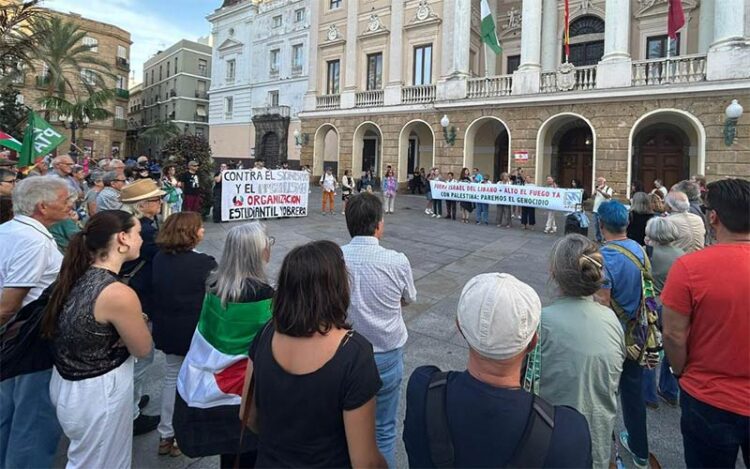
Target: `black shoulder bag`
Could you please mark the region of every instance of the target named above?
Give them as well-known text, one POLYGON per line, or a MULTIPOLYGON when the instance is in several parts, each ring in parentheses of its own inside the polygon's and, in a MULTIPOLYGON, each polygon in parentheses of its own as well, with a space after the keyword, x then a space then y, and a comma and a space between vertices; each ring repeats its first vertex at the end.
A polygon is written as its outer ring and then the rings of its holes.
MULTIPOLYGON (((447 379, 450 372, 435 372, 431 377, 428 387, 425 410, 428 441, 432 462, 436 468, 455 468, 455 454, 449 427, 446 408, 447 384, 447 379)), ((531 410, 521 439, 507 467, 514 468, 539 468, 543 467, 549 448, 554 427, 555 407, 533 394, 531 410)))

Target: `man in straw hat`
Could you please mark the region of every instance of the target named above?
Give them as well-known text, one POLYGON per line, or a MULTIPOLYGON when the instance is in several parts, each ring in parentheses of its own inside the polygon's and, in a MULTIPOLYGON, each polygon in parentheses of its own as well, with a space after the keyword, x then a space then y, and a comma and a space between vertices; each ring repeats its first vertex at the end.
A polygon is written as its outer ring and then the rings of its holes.
POLYGON ((467 371, 446 373, 433 366, 421 366, 414 371, 408 383, 404 440, 411 467, 592 467, 590 432, 586 419, 574 409, 563 406, 553 406, 521 389, 521 370, 526 356, 536 345, 541 312, 541 300, 532 288, 507 273, 485 273, 472 278, 465 286, 459 299, 456 323, 460 332, 469 345, 467 371))
MULTIPOLYGON (((160 189, 152 179, 140 179, 123 188, 120 195, 123 205, 122 209, 131 213, 137 217, 141 224, 141 236, 143 240, 139 258, 124 264, 120 273, 128 282, 130 287, 134 289, 140 300, 143 312, 149 314, 153 311, 152 270, 152 261, 158 250, 156 239, 158 228, 157 216, 161 211, 162 198, 166 193, 160 189)), ((142 414, 141 411, 151 398, 147 395, 142 394, 145 372, 154 360, 153 349, 148 357, 137 360, 134 369, 134 382, 133 431, 134 435, 140 435, 154 430, 159 425, 160 417, 142 414)))

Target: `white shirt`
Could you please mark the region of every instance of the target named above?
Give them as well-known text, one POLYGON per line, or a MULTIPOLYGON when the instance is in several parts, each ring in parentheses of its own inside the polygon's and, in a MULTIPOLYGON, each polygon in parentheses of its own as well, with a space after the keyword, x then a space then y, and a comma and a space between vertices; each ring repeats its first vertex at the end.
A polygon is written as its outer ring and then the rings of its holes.
POLYGON ((33 218, 17 214, 13 219, 0 225, 0 289, 11 287, 31 289, 23 300, 22 307, 39 298, 44 290, 55 281, 59 273, 63 257, 59 251, 51 234, 42 224, 33 218))
MULTIPOLYGON (((608 199, 602 195, 598 192, 599 187, 596 188, 594 203, 593 208, 593 212, 598 212, 599 206, 604 202, 611 199, 608 199)), ((605 185, 601 190, 611 198, 613 194, 613 190, 609 186, 605 185)))
POLYGON ((347 316, 354 329, 370 341, 375 353, 387 352, 400 348, 407 342, 408 335, 401 308, 402 298, 407 305, 417 299, 410 262, 404 254, 381 247, 377 238, 366 236, 357 236, 348 244, 341 247, 350 276, 351 301, 347 316))
POLYGON ((335 177, 331 174, 325 174, 321 179, 321 181, 323 188, 325 192, 334 192, 335 190, 336 181, 335 177))

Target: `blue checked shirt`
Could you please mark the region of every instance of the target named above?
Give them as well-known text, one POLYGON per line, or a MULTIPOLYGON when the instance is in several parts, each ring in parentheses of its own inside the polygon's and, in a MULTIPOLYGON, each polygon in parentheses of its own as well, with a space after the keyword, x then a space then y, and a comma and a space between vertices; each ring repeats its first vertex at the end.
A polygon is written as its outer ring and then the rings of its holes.
POLYGON ((402 299, 405 305, 416 300, 416 294, 410 262, 404 254, 381 247, 377 238, 366 236, 357 236, 348 244, 341 247, 350 276, 351 288, 351 304, 348 311, 348 318, 355 330, 369 340, 373 347, 375 353, 386 352, 400 348, 407 342, 408 335, 401 311, 402 299))

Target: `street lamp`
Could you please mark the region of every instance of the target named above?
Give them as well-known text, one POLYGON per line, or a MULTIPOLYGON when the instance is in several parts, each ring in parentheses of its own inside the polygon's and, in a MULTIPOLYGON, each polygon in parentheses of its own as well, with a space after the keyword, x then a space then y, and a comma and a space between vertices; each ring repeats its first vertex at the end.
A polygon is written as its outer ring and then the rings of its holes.
POLYGON ((57 118, 64 128, 71 130, 71 139, 70 154, 74 159, 77 157, 76 130, 85 128, 89 125, 90 121, 89 117, 85 114, 81 120, 76 119, 72 116, 61 115, 57 118))
POLYGON ((733 99, 731 103, 727 107, 725 111, 726 117, 724 128, 724 141, 726 146, 730 146, 733 144, 736 137, 736 126, 739 119, 743 113, 743 107, 739 104, 737 99, 733 99))
POLYGON ((450 145, 454 145, 456 138, 457 130, 455 126, 450 126, 450 121, 446 113, 441 119, 440 123, 443 128, 443 132, 445 141, 450 145))

